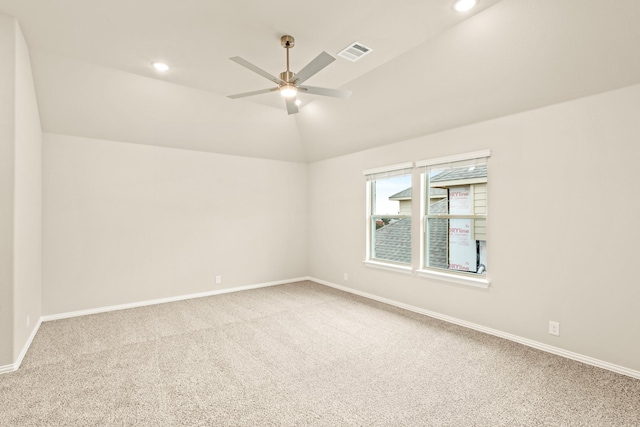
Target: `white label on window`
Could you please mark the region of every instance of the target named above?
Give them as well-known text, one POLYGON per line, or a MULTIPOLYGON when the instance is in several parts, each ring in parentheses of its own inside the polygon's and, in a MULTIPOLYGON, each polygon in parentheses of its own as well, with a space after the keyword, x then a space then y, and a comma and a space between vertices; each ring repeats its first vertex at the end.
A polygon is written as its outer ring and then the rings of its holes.
MULTIPOLYGON (((453 270, 476 272, 476 246, 472 226, 472 219, 450 219, 449 226, 449 268, 453 270)), ((467 214, 471 214, 471 207, 470 186, 457 186, 449 188, 449 211, 451 215, 467 214)))
POLYGON ((454 187, 450 187, 449 192, 449 202, 450 214, 454 215, 461 214, 471 214, 470 187, 468 186, 458 186, 454 187))

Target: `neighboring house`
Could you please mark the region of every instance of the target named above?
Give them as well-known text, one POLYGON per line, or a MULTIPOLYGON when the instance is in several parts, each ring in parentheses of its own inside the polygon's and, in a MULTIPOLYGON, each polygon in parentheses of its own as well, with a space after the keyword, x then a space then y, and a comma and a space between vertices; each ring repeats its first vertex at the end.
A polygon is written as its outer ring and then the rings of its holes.
POLYGON ((411 215, 411 210, 412 188, 410 187, 406 189, 389 197, 389 200, 395 201, 399 201, 399 215, 411 215))
MULTIPOLYGON (((445 193, 450 187, 468 186, 471 193, 470 213, 477 214, 486 214, 487 205, 486 201, 487 197, 486 182, 487 184, 487 168, 485 164, 474 168, 470 170, 466 168, 460 169, 455 169, 438 174, 430 179, 430 183, 432 191, 438 189, 445 193)), ((477 218, 474 222, 474 230, 475 240, 486 241, 486 220, 477 218)), ((433 194, 430 198, 434 198, 433 194)))
MULTIPOLYGON (((487 171, 486 166, 479 166, 473 169, 455 169, 438 174, 430 179, 430 194, 429 198, 430 214, 444 214, 449 213, 449 199, 450 189, 466 188, 470 194, 469 213, 476 214, 486 213, 486 191, 487 171)), ((411 219, 407 218, 392 222, 376 231, 375 238, 375 248, 376 258, 403 263, 411 263, 411 219)), ((450 268, 449 223, 447 219, 434 218, 430 220, 428 239, 429 251, 428 266, 439 268, 450 268)), ((412 189, 408 188, 389 197, 389 200, 395 200, 399 202, 399 213, 403 215, 410 215, 412 207, 412 189)), ((473 222, 473 231, 474 239, 480 247, 484 247, 486 240, 486 229, 485 220, 476 218, 473 222)), ((483 256, 479 254, 480 262, 486 266, 483 256)))

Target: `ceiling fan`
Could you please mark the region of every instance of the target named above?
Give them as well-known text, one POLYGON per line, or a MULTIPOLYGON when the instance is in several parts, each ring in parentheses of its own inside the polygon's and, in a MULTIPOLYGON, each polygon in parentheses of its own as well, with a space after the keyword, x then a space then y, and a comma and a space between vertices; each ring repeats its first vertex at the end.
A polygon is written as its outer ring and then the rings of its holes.
POLYGON ((279 91, 285 101, 288 114, 293 114, 298 113, 298 107, 296 103, 296 96, 298 92, 346 99, 351 95, 351 91, 342 90, 302 85, 302 83, 336 60, 336 59, 325 51, 320 54, 297 73, 293 73, 289 68, 289 49, 293 48, 295 44, 295 38, 289 35, 285 35, 281 37, 281 44, 286 50, 286 71, 281 73, 276 77, 238 56, 229 59, 279 85, 276 87, 228 96, 230 98, 234 99, 272 92, 279 91))

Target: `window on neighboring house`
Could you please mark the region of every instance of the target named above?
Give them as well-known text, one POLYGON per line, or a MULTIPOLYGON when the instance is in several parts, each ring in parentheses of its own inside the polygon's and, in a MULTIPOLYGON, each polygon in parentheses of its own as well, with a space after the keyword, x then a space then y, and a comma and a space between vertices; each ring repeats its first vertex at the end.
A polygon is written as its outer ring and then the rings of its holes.
POLYGON ((367 261, 401 266, 406 268, 411 266, 411 215, 412 171, 413 163, 404 163, 382 168, 372 169, 365 171, 367 183, 367 261))
MULTIPOLYGON (((486 231, 487 211, 487 159, 490 154, 489 150, 417 162, 421 172, 424 202, 422 208, 424 215, 422 240, 423 246, 422 272, 432 271, 457 275, 463 278, 485 278, 489 268, 487 262, 487 235, 486 231)), ((482 284, 488 284, 487 280, 482 280, 482 284)))

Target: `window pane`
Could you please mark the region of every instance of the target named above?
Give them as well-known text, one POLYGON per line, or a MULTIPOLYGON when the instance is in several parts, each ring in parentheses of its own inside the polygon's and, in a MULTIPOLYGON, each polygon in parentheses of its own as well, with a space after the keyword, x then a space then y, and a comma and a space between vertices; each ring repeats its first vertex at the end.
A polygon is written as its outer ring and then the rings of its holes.
POLYGON ((448 268, 448 236, 449 220, 444 218, 430 218, 427 220, 426 241, 427 246, 426 255, 427 259, 425 261, 426 266, 434 268, 448 268))
POLYGON ((476 222, 485 220, 434 218, 427 218, 425 262, 427 267, 483 274, 486 270, 486 238, 484 234, 474 229, 476 222))
POLYGON ((456 215, 458 218, 427 218, 425 234, 425 256, 424 263, 426 267, 482 274, 486 273, 486 218, 463 218, 467 215, 487 215, 487 165, 483 164, 478 166, 472 165, 450 168, 445 165, 441 168, 435 167, 430 168, 427 173, 426 212, 430 215, 456 215))
POLYGON ((477 271, 477 252, 476 241, 473 234, 472 225, 473 219, 450 219, 448 232, 449 236, 449 269, 453 270, 473 272, 477 271))
POLYGON ((431 214, 463 214, 467 213, 480 214, 486 214, 486 195, 487 165, 460 167, 442 170, 434 169, 430 170, 428 176, 428 184, 429 192, 427 212, 431 214))
POLYGON ((377 220, 376 226, 372 232, 373 243, 372 247, 374 252, 371 257, 380 260, 409 264, 411 263, 411 218, 402 218, 400 219, 384 219, 386 224, 379 220, 377 220))
POLYGON ((402 214, 411 215, 411 175, 400 176, 372 181, 372 199, 373 197, 372 211, 374 215, 395 215, 402 214))
POLYGON ((371 218, 371 258, 376 260, 387 261, 396 263, 411 264, 411 219, 398 217, 404 215, 411 215, 412 207, 412 200, 411 175, 403 175, 394 177, 377 179, 371 182, 371 202, 372 213, 375 217, 371 218))

